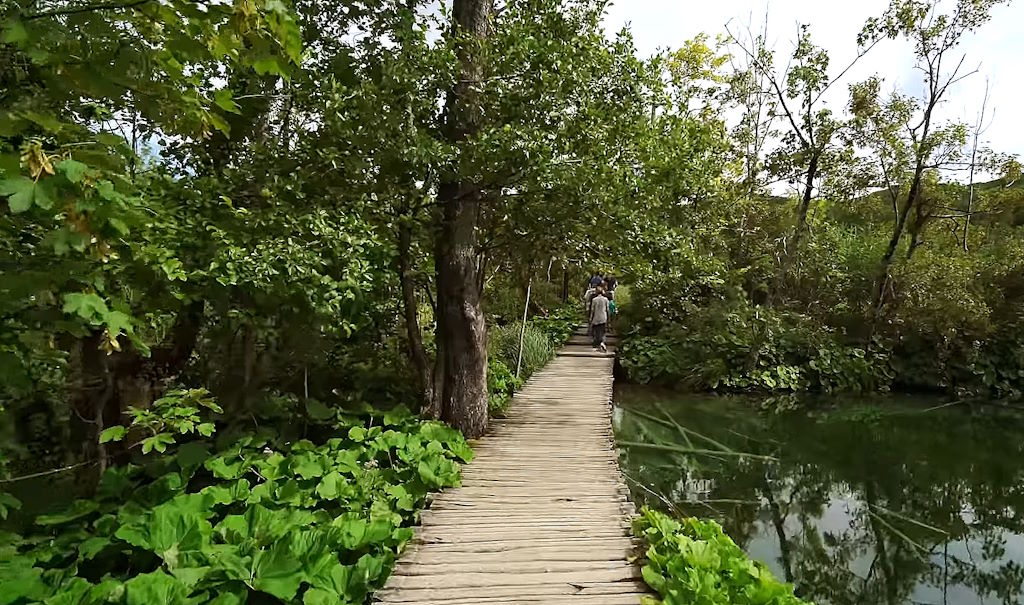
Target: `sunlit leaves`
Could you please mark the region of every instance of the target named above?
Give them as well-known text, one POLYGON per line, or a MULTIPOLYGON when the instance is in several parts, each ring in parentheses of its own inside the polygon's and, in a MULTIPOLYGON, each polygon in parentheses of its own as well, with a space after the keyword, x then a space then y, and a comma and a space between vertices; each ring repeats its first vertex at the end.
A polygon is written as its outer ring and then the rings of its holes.
POLYGON ((113 441, 119 441, 123 440, 127 432, 126 428, 117 424, 116 426, 110 427, 101 432, 99 439, 99 443, 105 443, 113 441))

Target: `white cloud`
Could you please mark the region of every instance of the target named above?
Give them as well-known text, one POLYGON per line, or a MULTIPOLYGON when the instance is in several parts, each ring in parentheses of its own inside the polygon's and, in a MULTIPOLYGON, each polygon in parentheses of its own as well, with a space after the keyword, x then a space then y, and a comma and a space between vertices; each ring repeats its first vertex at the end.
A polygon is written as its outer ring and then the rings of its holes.
MULTIPOLYGON (((731 28, 742 28, 752 20, 754 30, 760 29, 768 12, 768 39, 782 55, 791 50, 798 22, 809 24, 814 42, 830 51, 832 76, 838 74, 856 55, 856 36, 866 19, 884 13, 889 0, 861 0, 853 2, 810 0, 776 0, 763 4, 740 0, 618 0, 609 8, 604 24, 610 35, 629 23, 639 53, 646 57, 660 48, 673 48, 702 32, 714 36, 725 33, 725 24, 732 21, 731 28)), ((992 20, 964 41, 959 50, 966 55, 965 65, 972 69, 980 65, 979 72, 957 85, 942 108, 942 117, 973 122, 980 107, 987 77, 990 83, 989 107, 995 111, 991 126, 984 137, 995 150, 1024 155, 1024 112, 1017 110, 1024 96, 1024 36, 1019 35, 1024 19, 1024 1, 999 6, 992 12, 992 20)), ((877 74, 884 77, 889 88, 899 88, 909 92, 920 89, 920 74, 913 69, 914 59, 910 46, 901 41, 880 44, 845 76, 830 100, 834 110, 840 110, 845 101, 846 84, 877 74)))

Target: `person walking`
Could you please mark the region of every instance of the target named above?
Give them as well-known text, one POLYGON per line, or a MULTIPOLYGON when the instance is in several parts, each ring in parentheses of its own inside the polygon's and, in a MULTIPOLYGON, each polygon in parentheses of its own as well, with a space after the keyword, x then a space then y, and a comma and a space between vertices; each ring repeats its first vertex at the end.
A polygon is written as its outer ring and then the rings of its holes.
POLYGON ((597 295, 597 285, 593 286, 590 286, 586 292, 583 299, 585 312, 588 316, 587 335, 592 335, 591 325, 589 321, 592 300, 597 295))
POLYGON ((605 335, 610 313, 609 305, 610 301, 605 295, 603 286, 598 286, 596 294, 592 299, 589 306, 589 323, 590 329, 593 339, 593 345, 595 349, 599 349, 603 352, 607 351, 605 340, 605 335))

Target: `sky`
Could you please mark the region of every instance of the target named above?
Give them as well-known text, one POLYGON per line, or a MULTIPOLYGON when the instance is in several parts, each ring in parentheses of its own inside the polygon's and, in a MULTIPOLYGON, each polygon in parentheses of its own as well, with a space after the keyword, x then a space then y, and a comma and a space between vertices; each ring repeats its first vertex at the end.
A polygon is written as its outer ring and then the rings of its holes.
MULTIPOLYGON (((683 42, 704 31, 713 37, 724 33, 726 24, 736 33, 751 23, 755 32, 763 26, 767 12, 768 40, 782 56, 791 54, 798 22, 810 25, 813 42, 828 50, 831 58, 830 75, 837 75, 857 55, 856 36, 866 19, 884 13, 889 0, 745 0, 615 0, 605 17, 605 28, 610 35, 629 24, 640 56, 647 56, 659 49, 679 47, 683 42)), ((1017 0, 993 9, 991 21, 965 40, 958 50, 966 56, 965 67, 979 68, 978 72, 956 86, 941 109, 941 117, 974 123, 984 97, 987 77, 989 85, 989 125, 982 138, 993 150, 1024 156, 1024 37, 1024 0, 1017 0)), ((920 90, 920 73, 915 70, 912 49, 907 43, 886 41, 873 49, 831 91, 834 97, 827 99, 834 111, 841 110, 845 102, 846 84, 863 80, 876 74, 885 78, 884 90, 899 89, 911 94, 920 90)))

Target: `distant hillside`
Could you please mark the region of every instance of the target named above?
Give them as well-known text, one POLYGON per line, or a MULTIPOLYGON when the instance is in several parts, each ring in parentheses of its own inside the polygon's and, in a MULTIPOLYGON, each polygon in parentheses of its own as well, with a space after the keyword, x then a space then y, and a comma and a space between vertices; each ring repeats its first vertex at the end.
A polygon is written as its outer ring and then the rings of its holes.
MULTIPOLYGON (((830 218, 836 221, 853 225, 863 225, 881 223, 891 223, 893 216, 892 202, 887 192, 879 190, 847 202, 840 201, 831 204, 828 211, 830 218)), ((1024 180, 1018 180, 1007 186, 1005 178, 975 184, 975 200, 985 200, 995 195, 1013 193, 1006 199, 1007 205, 1004 211, 997 214, 976 215, 974 220, 981 224, 995 221, 1008 223, 1014 226, 1024 225, 1024 180)), ((959 193, 959 202, 955 207, 966 212, 968 200, 968 188, 966 184, 945 183, 941 186, 948 188, 946 194, 953 196, 959 193)))

